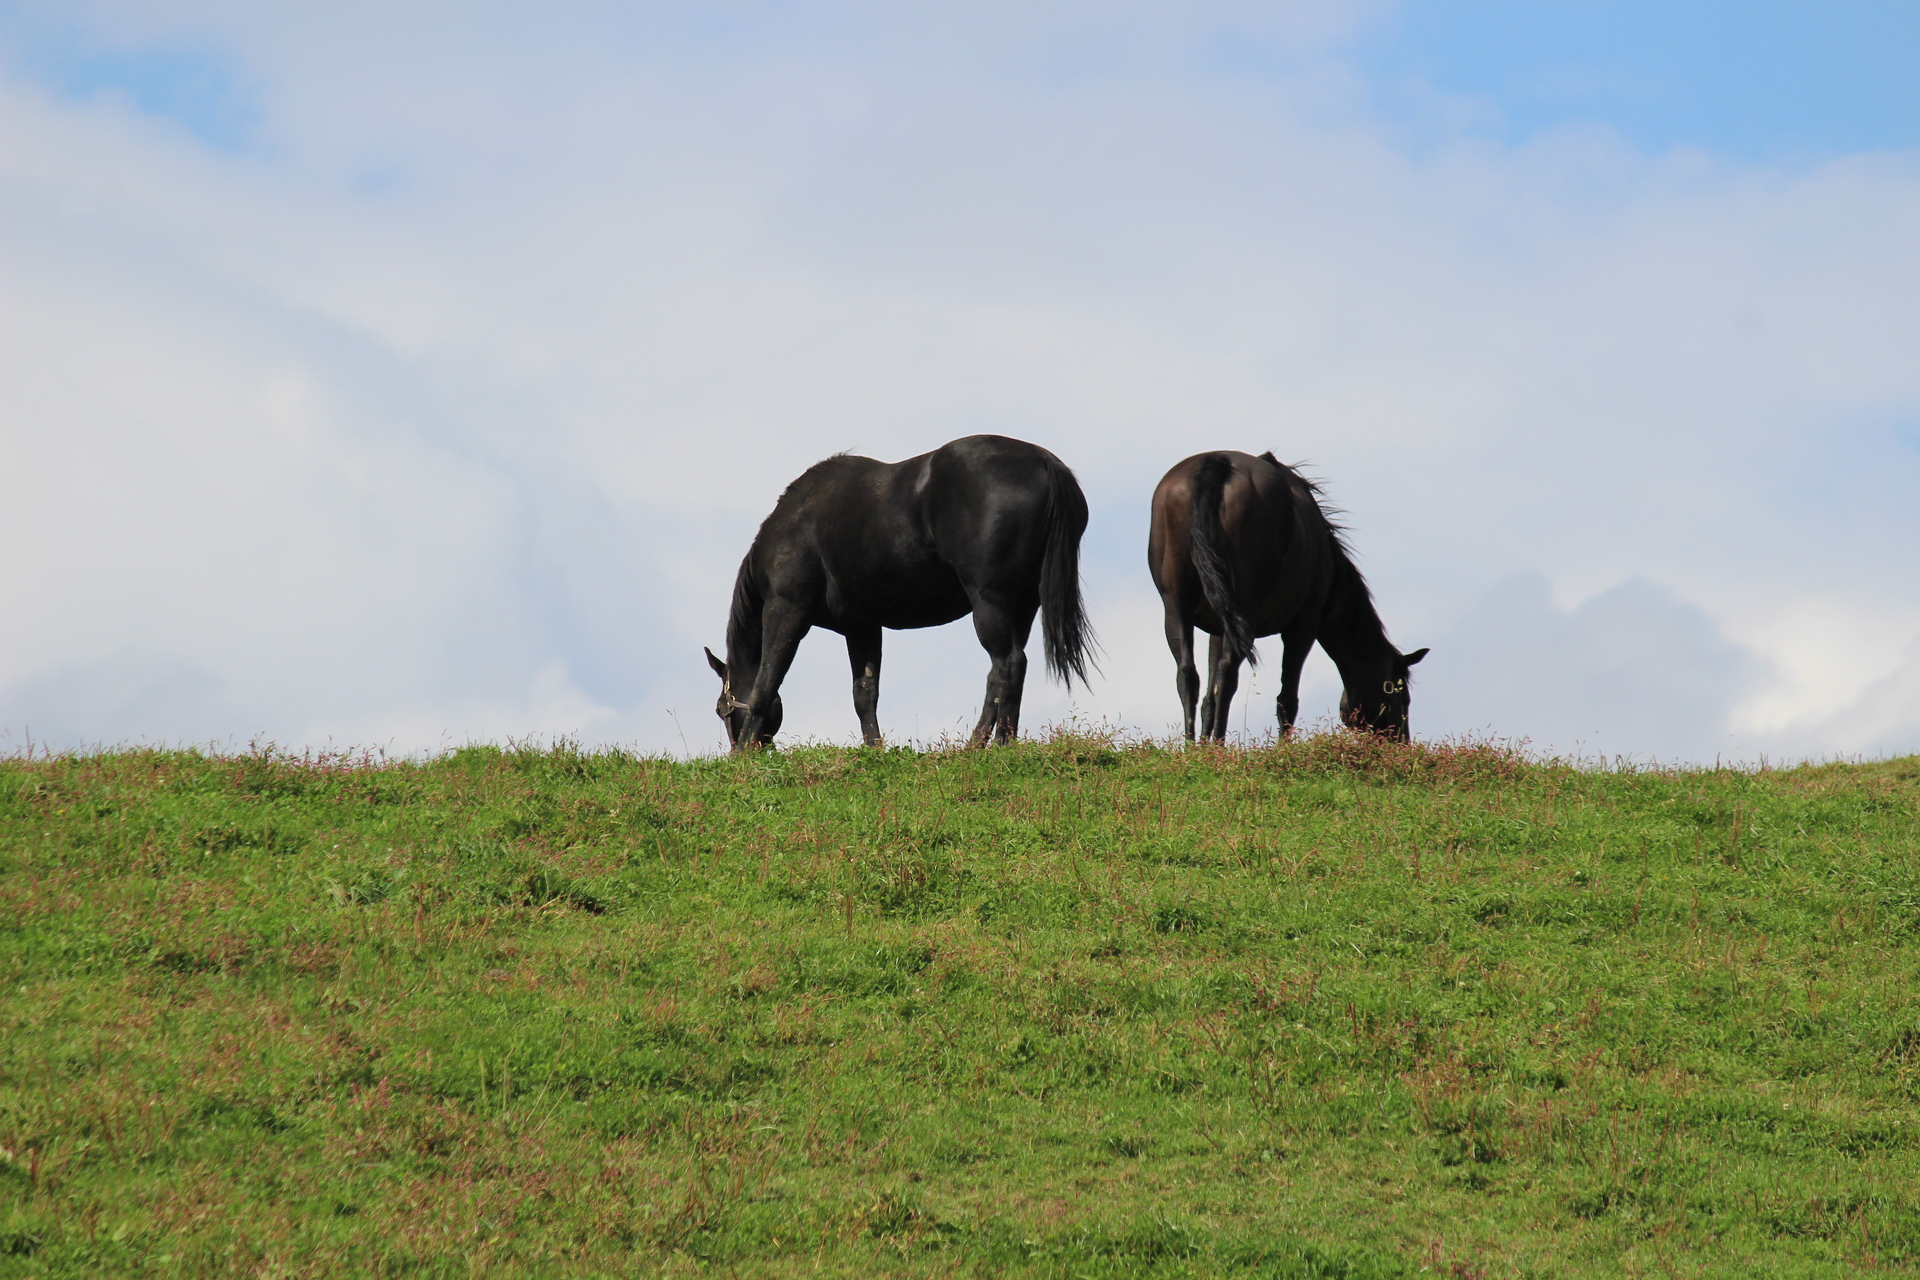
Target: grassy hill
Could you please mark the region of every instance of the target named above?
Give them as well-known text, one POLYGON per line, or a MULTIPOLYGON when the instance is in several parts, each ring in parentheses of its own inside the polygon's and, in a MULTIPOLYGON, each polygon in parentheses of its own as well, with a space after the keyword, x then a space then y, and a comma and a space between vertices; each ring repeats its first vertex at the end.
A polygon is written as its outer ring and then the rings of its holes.
POLYGON ((0 763, 0 1275, 738 1275, 1329 1276, 1834 1275, 1920 1267, 1920 761, 1759 771, 1576 770, 1484 746, 1394 747, 1332 734, 1266 749, 1171 750, 1072 738, 971 753, 805 749, 681 763, 608 753, 474 747, 426 764, 142 751, 0 763))

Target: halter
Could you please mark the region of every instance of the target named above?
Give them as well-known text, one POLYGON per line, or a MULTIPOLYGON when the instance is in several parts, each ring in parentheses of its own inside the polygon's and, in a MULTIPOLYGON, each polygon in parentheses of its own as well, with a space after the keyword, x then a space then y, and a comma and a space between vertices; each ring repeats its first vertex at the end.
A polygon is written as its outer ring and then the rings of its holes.
POLYGON ((731 691, 730 686, 723 685, 723 698, 726 712, 738 711, 750 711, 749 706, 735 698, 731 691))

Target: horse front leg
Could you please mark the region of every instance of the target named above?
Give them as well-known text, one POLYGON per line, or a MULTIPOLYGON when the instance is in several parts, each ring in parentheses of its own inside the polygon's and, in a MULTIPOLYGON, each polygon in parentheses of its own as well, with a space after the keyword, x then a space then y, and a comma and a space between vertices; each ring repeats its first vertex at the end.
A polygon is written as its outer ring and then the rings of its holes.
POLYGON ((1281 687, 1276 699, 1276 712, 1282 739, 1293 736, 1299 708, 1298 687, 1304 664, 1315 642, 1315 636, 1311 630, 1296 630, 1283 633, 1283 654, 1281 668, 1281 687))
POLYGON ((1210 673, 1208 693, 1204 703, 1205 736, 1211 741, 1224 741, 1227 733, 1231 702, 1236 691, 1242 657, 1233 651, 1222 636, 1209 636, 1209 661, 1210 673))
POLYGON ((881 747, 883 743, 877 719, 877 710, 882 649, 882 632, 880 627, 850 629, 845 636, 853 680, 853 701, 860 724, 863 744, 868 747, 881 747))
POLYGON ((1165 601, 1165 626, 1167 642, 1176 662, 1176 684, 1182 710, 1182 719, 1185 741, 1192 742, 1195 737, 1195 715, 1200 681, 1194 659, 1193 628, 1191 621, 1184 616, 1176 600, 1169 597, 1165 601))
POLYGON ((783 720, 783 712, 778 691, 811 624, 800 610, 770 601, 763 611, 761 663, 750 691, 744 700, 746 716, 740 736, 733 747, 735 751, 771 743, 783 720))
POLYGON ((981 715, 971 737, 971 746, 984 746, 990 741, 1005 742, 1017 737, 1027 660, 1024 649, 1038 604, 1023 609, 993 597, 976 598, 973 613, 976 635, 991 659, 986 694, 981 715))

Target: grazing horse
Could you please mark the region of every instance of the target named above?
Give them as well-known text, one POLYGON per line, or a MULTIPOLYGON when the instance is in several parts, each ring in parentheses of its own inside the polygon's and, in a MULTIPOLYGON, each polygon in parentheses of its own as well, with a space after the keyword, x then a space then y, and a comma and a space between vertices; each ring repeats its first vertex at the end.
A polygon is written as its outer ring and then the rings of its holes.
POLYGON ((841 454, 814 465, 787 488, 760 529, 737 574, 728 623, 724 663, 708 649, 706 658, 723 683, 717 708, 734 750, 771 743, 783 719, 779 689, 806 631, 817 625, 844 635, 853 676, 853 698, 865 745, 881 745, 877 711, 883 628, 902 629, 942 625, 972 612, 977 637, 992 659, 984 707, 972 735, 973 745, 1016 737, 1026 669, 1025 647, 1037 612, 1042 616, 1047 667, 1061 680, 1086 679, 1092 637, 1079 585, 1079 544, 1087 522, 1087 503, 1072 473, 1052 452, 1028 443, 990 434, 958 439, 932 452, 893 464, 841 454))
POLYGON ((1298 683, 1304 662, 1316 640, 1337 665, 1343 682, 1342 722, 1401 740, 1408 735, 1409 671, 1429 650, 1402 654, 1388 641, 1363 576, 1351 560, 1341 530, 1322 509, 1317 487, 1272 456, 1221 451, 1191 456, 1168 471, 1153 494, 1148 557, 1151 574, 1164 602, 1166 637, 1178 664, 1177 680, 1187 740, 1195 738, 1195 701, 1200 687, 1192 650, 1194 624, 1209 632, 1209 682, 1200 704, 1201 738, 1223 740, 1242 660, 1255 659, 1254 638, 1279 633, 1283 639, 1282 675, 1276 708, 1283 736, 1291 733, 1298 713, 1298 683))

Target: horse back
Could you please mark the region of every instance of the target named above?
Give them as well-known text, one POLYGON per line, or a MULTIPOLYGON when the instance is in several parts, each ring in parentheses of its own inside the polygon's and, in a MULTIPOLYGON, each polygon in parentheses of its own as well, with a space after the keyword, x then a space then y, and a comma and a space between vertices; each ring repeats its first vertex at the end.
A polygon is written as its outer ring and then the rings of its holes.
POLYGON ((804 609, 811 623, 837 630, 869 625, 909 628, 944 624, 969 612, 972 594, 982 590, 1019 596, 1034 594, 1046 545, 1052 467, 1066 470, 1048 450, 996 435, 959 439, 929 453, 891 464, 853 455, 839 455, 815 465, 789 486, 763 525, 749 554, 763 593, 804 609))

